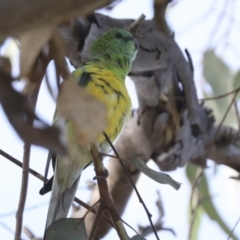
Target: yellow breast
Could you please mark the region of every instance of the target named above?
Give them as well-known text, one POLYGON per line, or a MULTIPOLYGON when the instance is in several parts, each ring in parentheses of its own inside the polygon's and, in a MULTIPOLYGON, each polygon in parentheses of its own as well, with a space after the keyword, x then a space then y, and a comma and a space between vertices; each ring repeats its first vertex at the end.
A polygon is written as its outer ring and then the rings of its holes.
MULTIPOLYGON (((121 131, 123 127, 125 120, 130 117, 131 109, 131 101, 126 88, 125 82, 117 78, 112 71, 105 69, 100 69, 92 68, 88 69, 91 73, 91 81, 89 81, 86 87, 87 91, 106 104, 108 109, 107 114, 107 118, 108 122, 107 127, 105 131, 111 140, 114 141, 121 131)), ((98 141, 100 145, 105 141, 104 135, 101 135, 98 141)))

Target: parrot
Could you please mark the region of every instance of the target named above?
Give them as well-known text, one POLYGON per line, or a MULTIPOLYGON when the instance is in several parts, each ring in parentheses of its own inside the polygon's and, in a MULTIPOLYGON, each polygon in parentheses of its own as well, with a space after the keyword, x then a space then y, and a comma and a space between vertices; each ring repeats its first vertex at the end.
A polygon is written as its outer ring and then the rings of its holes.
MULTIPOLYGON (((104 131, 112 142, 114 142, 122 130, 125 123, 131 116, 131 100, 125 85, 125 79, 129 72, 132 64, 138 52, 138 44, 136 40, 129 31, 118 28, 111 28, 94 41, 90 49, 89 54, 86 60, 81 66, 74 70, 72 74, 76 83, 76 87, 83 87, 86 91, 105 104, 107 108, 107 124, 104 131)), ((54 174, 52 186, 52 190, 46 224, 46 229, 55 221, 66 217, 73 201, 83 169, 92 162, 92 158, 90 144, 81 144, 76 133, 75 124, 70 120, 65 120, 67 141, 66 140, 67 156, 57 156, 54 166, 54 174)), ((97 143, 102 153, 108 153, 110 146, 102 132, 97 139, 97 143)), ((58 121, 57 105, 56 107, 56 114, 55 125, 58 121)), ((80 112, 78 114, 85 114, 80 112)))

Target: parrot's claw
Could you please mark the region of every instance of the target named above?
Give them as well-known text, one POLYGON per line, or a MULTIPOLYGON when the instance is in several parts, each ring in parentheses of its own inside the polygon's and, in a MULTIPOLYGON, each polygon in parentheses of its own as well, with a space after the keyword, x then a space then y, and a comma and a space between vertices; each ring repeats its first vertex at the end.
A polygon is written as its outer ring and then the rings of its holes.
POLYGON ((102 174, 97 176, 97 174, 93 179, 93 180, 100 179, 105 179, 109 177, 109 173, 107 169, 105 169, 105 171, 101 173, 102 174))

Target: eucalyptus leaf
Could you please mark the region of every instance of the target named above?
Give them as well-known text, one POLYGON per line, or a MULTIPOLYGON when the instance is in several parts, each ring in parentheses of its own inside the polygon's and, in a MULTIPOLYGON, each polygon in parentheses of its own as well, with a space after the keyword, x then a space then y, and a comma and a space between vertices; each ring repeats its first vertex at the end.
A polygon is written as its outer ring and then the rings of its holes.
MULTIPOLYGON (((233 82, 233 89, 239 88, 240 86, 240 70, 239 70, 234 77, 233 82)), ((239 99, 240 95, 240 93, 239 91, 237 98, 239 99)))
MULTIPOLYGON (((211 194, 209 190, 208 182, 207 178, 205 174, 203 174, 200 180, 198 187, 198 194, 200 202, 201 202, 200 209, 196 214, 200 214, 201 217, 202 215, 202 210, 206 213, 211 220, 216 221, 216 222, 223 231, 228 235, 229 235, 231 231, 221 217, 218 212, 214 205, 214 204, 211 198, 211 194)), ((193 184, 197 175, 197 167, 192 165, 193 164, 188 164, 186 171, 187 177, 191 184, 193 184)), ((199 225, 193 227, 197 228, 193 230, 196 232, 192 233, 196 236, 196 234, 199 229, 199 225)), ((231 239, 235 240, 240 239, 233 234, 231 238, 231 239)), ((197 221, 200 221, 200 217, 198 215, 197 217, 197 221)))
POLYGON ((64 240, 68 239, 75 240, 87 240, 88 238, 86 230, 85 223, 83 218, 78 219, 76 218, 65 218, 54 222, 54 223, 50 225, 45 234, 45 240, 64 240))
POLYGON ((145 163, 141 158, 141 155, 138 155, 131 159, 130 163, 133 165, 140 171, 152 179, 162 184, 167 184, 171 186, 175 189, 177 190, 180 188, 181 184, 182 183, 177 182, 174 180, 167 174, 160 172, 155 171, 148 167, 145 163))
POLYGON ((131 240, 146 240, 146 239, 139 235, 136 235, 132 237, 131 240))
MULTIPOLYGON (((203 194, 202 199, 207 199, 202 201, 202 206, 206 213, 209 217, 212 220, 216 221, 223 231, 228 235, 229 235, 231 231, 219 214, 213 203, 213 202, 210 198, 208 199, 205 198, 210 196, 210 194, 207 179, 205 175, 205 173, 202 178, 200 183, 201 195, 203 194)), ((233 234, 231 237, 231 239, 236 240, 240 239, 233 234)))
POLYGON ((224 93, 230 88, 232 88, 231 76, 231 72, 229 68, 223 61, 220 57, 217 56, 213 50, 208 50, 204 52, 203 63, 203 73, 205 78, 211 86, 213 90, 215 95, 223 94, 224 93))
POLYGON ((240 86, 240 70, 239 70, 234 77, 233 84, 233 89, 239 88, 240 86))
POLYGON ((201 220, 204 213, 203 207, 202 209, 201 207, 197 209, 197 211, 194 222, 193 223, 192 233, 191 236, 191 240, 197 240, 198 238, 198 236, 200 228, 201 220))
MULTIPOLYGON (((191 239, 193 240, 197 240, 198 239, 198 235, 200 227, 201 220, 204 212, 204 209, 201 207, 199 207, 196 211, 195 219, 193 223, 191 235, 191 239)), ((190 164, 189 163, 186 167, 186 174, 189 181, 192 185, 194 183, 195 179, 197 176, 197 168, 194 166, 190 164)), ((190 217, 191 211, 191 204, 189 201, 189 219, 191 219, 191 215, 190 217)))
MULTIPOLYGON (((208 97, 216 96, 224 94, 233 90, 234 81, 232 73, 230 69, 226 63, 221 58, 217 56, 213 50, 205 51, 203 61, 203 74, 207 82, 211 85, 214 94, 207 94, 207 98, 208 97)), ((230 103, 233 96, 229 95, 222 98, 217 99, 205 102, 207 107, 213 108, 217 122, 221 121, 230 103)), ((232 107, 229 112, 224 123, 233 127, 235 127, 235 112, 232 107)))

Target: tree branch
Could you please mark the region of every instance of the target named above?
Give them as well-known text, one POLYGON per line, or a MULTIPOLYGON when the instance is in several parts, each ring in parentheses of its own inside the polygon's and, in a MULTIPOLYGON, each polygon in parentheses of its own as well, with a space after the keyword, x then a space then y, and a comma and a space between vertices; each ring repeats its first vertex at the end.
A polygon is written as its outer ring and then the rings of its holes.
MULTIPOLYGON (((109 193, 106 178, 106 172, 108 176, 108 171, 104 168, 101 155, 99 153, 99 148, 95 145, 91 145, 91 151, 93 158, 93 162, 96 174, 96 179, 97 179, 100 198, 100 211, 97 211, 100 215, 96 222, 95 220, 93 225, 92 228, 97 226, 99 221, 98 221, 100 217, 103 213, 104 209, 108 210, 109 214, 111 217, 114 224, 119 237, 122 240, 127 240, 129 239, 127 235, 126 231, 123 225, 117 209, 109 193)), ((95 234, 96 230, 95 228, 92 232, 91 237, 94 237, 94 232, 95 234)))
POLYGON ((21 240, 22 225, 23 219, 23 215, 26 199, 27 195, 28 183, 28 176, 30 157, 30 145, 26 144, 25 143, 24 148, 23 164, 22 179, 21 189, 18 207, 16 214, 16 222, 15 235, 14 239, 17 240, 21 240))
POLYGON ((20 0, 16 1, 12 0, 6 1, 0 1, 0 14, 1 18, 0 25, 0 40, 2 40, 9 36, 17 36, 24 32, 44 26, 49 25, 58 25, 64 21, 68 21, 73 17, 90 13, 97 9, 107 5, 113 1, 109 0, 97 0, 99 1, 91 0, 61 0, 57 1, 53 0, 44 0, 40 1, 36 0, 20 0), (9 18, 9 13, 15 13, 10 16, 9 18), (41 17, 39 17, 39 13, 41 13, 41 17))
MULTIPOLYGON (((22 226, 24 209, 27 196, 28 182, 29 173, 30 155, 31 145, 25 142, 24 147, 23 161, 22 182, 19 203, 16 215, 16 221, 15 240, 20 240, 21 238, 22 226)), ((34 113, 36 107, 38 95, 40 88, 42 78, 41 75, 39 80, 39 78, 36 78, 40 76, 36 73, 32 75, 33 77, 31 80, 38 83, 37 88, 36 86, 35 91, 30 94, 28 99, 31 104, 34 113), (34 79, 35 76, 36 79, 34 79)), ((34 121, 34 117, 32 116, 28 116, 26 122, 31 126, 32 126, 34 121)), ((33 69, 36 70, 37 68, 33 69)))

